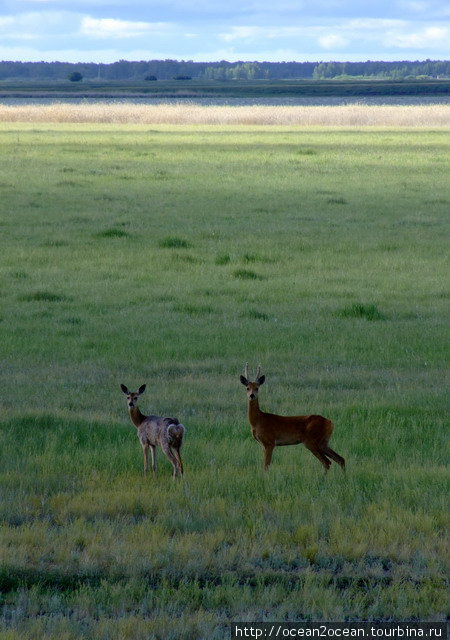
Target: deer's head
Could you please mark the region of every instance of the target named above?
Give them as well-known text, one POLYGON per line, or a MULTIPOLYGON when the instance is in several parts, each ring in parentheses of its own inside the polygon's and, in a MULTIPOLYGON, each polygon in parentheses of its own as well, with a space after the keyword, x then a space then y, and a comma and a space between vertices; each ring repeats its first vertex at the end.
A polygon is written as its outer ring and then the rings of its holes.
POLYGON ((130 392, 127 387, 123 384, 120 385, 122 391, 127 397, 127 404, 130 409, 137 407, 139 396, 144 392, 146 388, 145 384, 140 387, 137 392, 130 392))
POLYGON ((244 375, 240 375, 240 381, 246 388, 248 400, 253 400, 257 399, 258 395, 259 387, 264 383, 265 379, 265 375, 260 375, 260 371, 261 367, 259 365, 256 374, 256 380, 253 382, 249 380, 248 369, 248 363, 247 363, 244 370, 244 375))

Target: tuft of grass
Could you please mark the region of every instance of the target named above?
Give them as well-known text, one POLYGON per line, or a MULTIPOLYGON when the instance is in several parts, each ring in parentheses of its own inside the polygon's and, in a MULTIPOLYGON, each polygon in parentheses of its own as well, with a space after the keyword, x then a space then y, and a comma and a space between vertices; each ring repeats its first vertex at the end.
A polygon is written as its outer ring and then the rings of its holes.
POLYGON ((174 261, 183 263, 194 264, 200 264, 204 261, 199 257, 194 255, 186 254, 174 254, 173 259, 174 261))
POLYGON ((167 171, 163 170, 159 170, 155 172, 153 176, 156 180, 166 180, 170 179, 170 177, 167 171))
POLYGON ((97 233, 95 237, 104 238, 117 238, 130 237, 130 233, 122 229, 117 228, 113 227, 97 233))
POLYGON ((207 305, 196 305, 187 303, 185 304, 180 304, 174 305, 174 311, 187 314, 191 316, 202 315, 207 315, 212 314, 214 310, 211 306, 207 305))
POLYGON ((70 317, 69 317, 62 319, 62 322, 66 324, 73 325, 79 325, 83 322, 81 318, 74 316, 70 317))
POLYGON ((347 200, 345 198, 341 197, 331 197, 327 199, 327 203, 332 204, 339 204, 344 205, 342 204, 347 204, 347 200))
POLYGON ((173 236, 169 236, 164 238, 159 241, 159 246, 162 248, 168 248, 183 249, 191 247, 190 243, 186 240, 182 238, 173 236))
POLYGON ((231 262, 231 258, 229 254, 221 254, 215 257, 215 264, 219 266, 226 265, 230 263, 231 262))
POLYGON ((64 180, 56 183, 56 186, 61 187, 79 187, 83 186, 82 183, 76 181, 70 180, 64 180))
POLYGON ((386 320, 386 316, 378 309, 376 305, 372 304, 367 304, 355 303, 351 305, 346 307, 345 307, 338 312, 338 316, 344 318, 358 318, 365 319, 371 321, 386 320))
POLYGON ((58 240, 54 239, 56 240, 51 240, 45 241, 42 245, 42 246, 51 248, 55 248, 69 246, 69 242, 68 242, 64 240, 58 240))
POLYGON ((40 290, 29 294, 24 295, 19 298, 20 300, 30 302, 34 301, 43 302, 57 302, 70 301, 71 298, 63 294, 58 294, 53 292, 40 290))
POLYGON ((263 263, 268 263, 273 261, 273 258, 269 258, 258 254, 245 253, 243 256, 243 261, 246 263, 254 263, 258 262, 263 263))
POLYGON ((245 269, 238 269, 234 271, 233 270, 233 274, 234 278, 241 280, 262 280, 263 276, 259 274, 254 271, 245 269))
POLYGON ((246 317, 252 319, 268 321, 270 318, 269 314, 253 309, 251 309, 242 314, 243 317, 246 317))

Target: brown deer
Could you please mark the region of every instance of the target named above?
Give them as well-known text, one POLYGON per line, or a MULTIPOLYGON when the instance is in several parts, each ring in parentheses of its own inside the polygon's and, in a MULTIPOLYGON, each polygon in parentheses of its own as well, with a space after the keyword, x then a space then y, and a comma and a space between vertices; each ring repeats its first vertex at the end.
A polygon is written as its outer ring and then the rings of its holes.
POLYGON ((326 473, 331 465, 330 459, 336 461, 345 471, 345 460, 327 445, 335 426, 331 421, 319 415, 294 416, 290 417, 262 412, 259 407, 258 396, 259 387, 265 382, 265 376, 260 374, 260 367, 259 365, 254 383, 249 380, 247 363, 243 375, 239 376, 241 383, 246 386, 248 401, 248 417, 253 437, 264 447, 264 470, 268 468, 272 459, 274 446, 294 445, 302 443, 321 461, 326 473))
POLYGON ((151 415, 149 416, 143 415, 137 405, 140 395, 146 390, 146 384, 142 385, 137 392, 130 392, 126 386, 121 384, 121 388, 123 392, 127 397, 127 403, 131 420, 137 429, 138 438, 143 449, 144 457, 144 473, 148 472, 148 453, 150 447, 152 458, 152 470, 156 473, 156 448, 158 444, 172 465, 173 469, 173 477, 179 476, 183 475, 183 466, 180 454, 180 450, 185 432, 185 427, 176 418, 162 417, 151 415))

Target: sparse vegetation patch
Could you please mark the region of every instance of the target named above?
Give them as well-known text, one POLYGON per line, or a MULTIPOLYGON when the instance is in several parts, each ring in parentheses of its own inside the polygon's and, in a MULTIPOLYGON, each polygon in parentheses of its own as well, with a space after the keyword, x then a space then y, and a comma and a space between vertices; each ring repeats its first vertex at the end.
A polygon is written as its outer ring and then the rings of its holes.
POLYGON ((246 269, 237 269, 233 271, 233 274, 234 278, 241 280, 262 280, 263 276, 259 274, 254 271, 246 269))
POLYGON ((243 316, 251 319, 268 321, 270 316, 266 313, 255 309, 250 309, 243 314, 243 316))
POLYGON ((30 302, 34 301, 43 302, 60 302, 69 301, 71 298, 63 294, 59 294, 54 292, 41 290, 21 296, 20 298, 22 301, 26 301, 30 302))
POLYGON ((273 262, 274 258, 251 253, 245 253, 243 257, 243 261, 246 263, 255 263, 259 262, 262 263, 266 263, 273 262))
POLYGON ((160 240, 159 245, 161 248, 184 249, 191 247, 190 243, 186 240, 182 238, 173 236, 169 236, 164 238, 160 240))
POLYGON ((347 200, 345 198, 341 197, 331 197, 327 199, 327 203, 332 204, 341 204, 339 205, 347 204, 347 200))
POLYGON ((106 229, 96 234, 98 238, 119 238, 130 237, 130 233, 122 229, 113 227, 113 228, 106 229))
POLYGON ((220 266, 229 264, 231 262, 231 258, 229 254, 221 254, 215 257, 215 264, 220 266))
POLYGON ((345 307, 339 311, 338 316, 345 318, 360 318, 372 321, 382 320, 386 320, 386 316, 380 311, 376 305, 372 304, 367 304, 355 303, 351 305, 346 307, 345 307))
POLYGON ((193 316, 198 315, 207 315, 212 314, 214 310, 212 306, 208 305, 197 305, 187 303, 174 305, 174 311, 181 313, 185 313, 185 314, 193 316))

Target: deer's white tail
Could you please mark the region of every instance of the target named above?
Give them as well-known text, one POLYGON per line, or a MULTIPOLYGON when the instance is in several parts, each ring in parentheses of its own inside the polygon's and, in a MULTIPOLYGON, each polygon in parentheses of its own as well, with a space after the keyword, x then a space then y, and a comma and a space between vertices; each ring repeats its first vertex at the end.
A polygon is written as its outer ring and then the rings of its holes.
POLYGON ((169 434, 175 437, 183 437, 184 433, 185 433, 185 429, 184 425, 180 423, 176 424, 172 423, 167 426, 167 430, 169 434))

